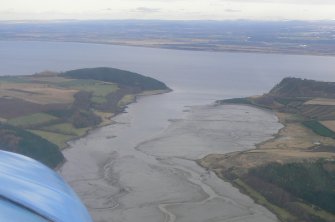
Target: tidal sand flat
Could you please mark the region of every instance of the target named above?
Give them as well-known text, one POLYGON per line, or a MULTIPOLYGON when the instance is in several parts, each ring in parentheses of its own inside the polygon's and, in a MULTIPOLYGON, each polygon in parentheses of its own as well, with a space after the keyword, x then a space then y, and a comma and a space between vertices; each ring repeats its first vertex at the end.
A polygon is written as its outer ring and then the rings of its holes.
POLYGON ((238 190, 196 164, 195 160, 214 152, 223 153, 253 148, 254 144, 270 138, 281 127, 273 113, 251 107, 234 105, 188 107, 186 111, 176 119, 171 119, 172 113, 166 112, 166 108, 161 102, 167 99, 166 95, 157 95, 140 99, 138 103, 131 105, 127 113, 121 114, 115 118, 116 124, 95 130, 87 137, 71 142, 70 148, 63 152, 67 160, 62 169, 62 174, 78 193, 89 209, 96 222, 114 221, 121 222, 160 222, 183 222, 224 221, 273 222, 278 221, 276 217, 263 207, 256 204, 248 197, 242 194, 238 190))

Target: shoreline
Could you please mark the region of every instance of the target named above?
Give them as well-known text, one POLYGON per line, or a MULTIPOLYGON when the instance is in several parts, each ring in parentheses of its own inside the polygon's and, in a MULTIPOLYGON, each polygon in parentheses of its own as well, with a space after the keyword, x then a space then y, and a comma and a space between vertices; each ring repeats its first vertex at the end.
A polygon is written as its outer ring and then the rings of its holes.
MULTIPOLYGON (((134 100, 124 106, 120 112, 116 113, 115 113, 109 117, 110 123, 102 123, 101 125, 95 126, 87 130, 83 135, 75 137, 65 142, 65 147, 61 148, 60 151, 62 152, 68 149, 70 149, 70 145, 69 143, 80 139, 85 137, 92 133, 94 131, 103 127, 109 126, 117 123, 112 121, 112 117, 113 118, 125 112, 125 111, 128 107, 128 105, 135 103, 137 103, 137 99, 141 97, 151 96, 168 93, 174 91, 171 89, 165 89, 167 90, 163 90, 145 91, 134 95, 134 100)), ((67 160, 64 155, 64 161, 62 162, 53 169, 54 170, 59 173, 63 170, 62 169, 63 165, 67 162, 67 160)))
MULTIPOLYGON (((195 161, 200 167, 202 167, 208 171, 212 171, 216 176, 224 181, 229 183, 234 187, 238 189, 242 194, 246 195, 252 199, 255 203, 265 207, 267 209, 271 212, 278 217, 279 221, 282 222, 282 220, 279 215, 277 211, 272 208, 273 205, 269 202, 265 200, 268 204, 264 204, 264 202, 259 200, 263 197, 259 194, 259 196, 253 194, 253 190, 249 190, 252 189, 252 188, 242 182, 243 181, 237 182, 235 180, 222 174, 219 170, 213 169, 205 164, 203 161, 206 157, 212 155, 216 155, 214 154, 209 154, 203 158, 195 161), (242 185, 241 182, 243 183, 242 185)), ((284 129, 286 127, 284 123, 280 121, 280 120, 276 112, 275 112, 271 109, 267 109, 263 107, 255 105, 247 104, 237 104, 237 105, 254 107, 254 108, 271 111, 277 118, 279 123, 283 125, 284 126, 280 129, 279 129, 277 133, 273 134, 273 137, 269 139, 263 141, 254 145, 256 147, 245 151, 237 151, 224 154, 220 154, 218 155, 222 155, 227 159, 235 155, 239 155, 245 153, 249 151, 261 149, 261 145, 274 140, 278 139, 280 136, 280 131, 284 129)), ((228 104, 216 104, 219 105, 230 105, 228 104)))
MULTIPOLYGON (((243 181, 243 176, 249 169, 271 163, 280 163, 280 164, 310 160, 311 161, 322 158, 335 158, 335 153, 330 154, 325 152, 311 152, 306 144, 310 143, 315 138, 322 143, 331 144, 335 145, 335 140, 331 141, 332 139, 322 138, 303 126, 298 126, 299 123, 291 122, 288 121, 289 115, 270 109, 278 119, 278 122, 284 126, 269 139, 256 144, 255 143, 255 148, 244 151, 240 151, 223 154, 210 154, 196 161, 200 166, 212 171, 222 180, 231 184, 238 189, 241 193, 245 194, 254 200, 258 204, 262 205, 277 216, 280 221, 285 222, 290 221, 294 216, 285 209, 278 206, 266 199, 263 195, 243 181), (294 139, 295 138, 297 143, 304 139, 309 139, 310 141, 300 144, 300 148, 296 143, 293 149, 290 149, 290 143, 288 135, 289 135, 294 139), (297 134, 301 133, 299 130, 303 130, 303 132, 307 134, 300 138, 296 138, 297 134), (298 133, 294 132, 295 127, 300 127, 298 131, 298 133)), ((259 109, 264 109, 261 107, 250 104, 241 104, 259 109)))
POLYGON ((313 52, 288 52, 290 51, 284 52, 280 51, 258 50, 236 49, 197 49, 181 48, 169 47, 165 47, 135 44, 119 43, 98 42, 92 41, 68 41, 46 40, 31 40, 27 39, 25 40, 0 40, 2 42, 39 42, 62 43, 72 43, 85 44, 108 45, 114 46, 135 47, 142 48, 157 49, 174 50, 183 51, 206 52, 229 53, 236 53, 253 54, 251 53, 260 54, 268 54, 283 55, 310 56, 331 57, 335 57, 335 53, 324 53, 320 52, 320 53, 316 52, 312 53, 313 52))
MULTIPOLYGON (((65 153, 69 160, 62 170, 62 175, 77 192, 80 197, 90 210, 92 217, 99 221, 107 221, 121 218, 122 215, 128 215, 121 221, 164 221, 164 217, 173 222, 174 214, 178 218, 184 215, 196 221, 198 217, 190 215, 185 209, 192 206, 206 218, 225 218, 234 217, 243 218, 248 215, 256 221, 267 222, 278 222, 275 216, 263 207, 257 204, 227 183, 223 183, 216 175, 207 172, 204 168, 197 165, 195 161, 197 157, 210 152, 207 148, 203 150, 205 135, 197 140, 196 132, 200 129, 207 130, 213 130, 219 127, 223 132, 230 129, 223 123, 226 118, 226 114, 232 113, 237 122, 231 124, 236 130, 240 126, 237 117, 248 110, 255 112, 256 117, 252 120, 257 124, 259 118, 265 118, 270 122, 265 126, 270 130, 276 123, 271 115, 255 109, 244 107, 235 115, 234 109, 212 108, 212 105, 194 110, 194 115, 188 117, 187 121, 182 121, 172 124, 166 122, 168 115, 164 115, 163 125, 169 127, 158 133, 156 122, 147 123, 151 116, 146 114, 135 117, 131 114, 137 113, 143 107, 135 105, 135 111, 131 106, 128 113, 119 116, 114 120, 127 123, 96 131, 90 136, 71 144, 73 149, 68 149, 65 153), (171 145, 180 139, 187 142, 176 146, 172 149, 171 145), (213 126, 212 115, 223 121, 216 122, 213 126), (226 208, 223 212, 219 210, 213 216, 212 209, 219 209, 226 208), (109 140, 108 136, 116 136, 113 142, 109 140), (138 132, 140 126, 143 132, 138 132), (144 219, 137 219, 142 215, 144 219), (142 119, 147 115, 147 119, 142 119)), ((207 140, 206 144, 220 151, 220 141, 213 142, 207 140)), ((256 138, 257 142, 270 136, 262 129, 256 138)), ((161 103, 156 103, 149 109, 157 112, 151 108, 161 103)), ((157 111, 161 112, 166 109, 163 107, 157 111)), ((213 134, 210 138, 216 138, 217 134, 213 134)), ((161 101, 159 97, 152 100, 161 101)), ((146 104, 154 102, 149 99, 146 104)))

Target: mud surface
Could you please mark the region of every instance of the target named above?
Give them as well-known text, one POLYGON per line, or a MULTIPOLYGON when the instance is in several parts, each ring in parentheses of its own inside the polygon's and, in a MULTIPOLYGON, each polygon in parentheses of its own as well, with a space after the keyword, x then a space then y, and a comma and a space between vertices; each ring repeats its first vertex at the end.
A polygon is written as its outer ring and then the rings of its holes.
POLYGON ((276 217, 266 209, 256 204, 248 197, 242 194, 228 183, 224 182, 213 174, 198 166, 194 161, 210 153, 224 153, 252 148, 255 143, 268 139, 281 127, 273 113, 246 106, 218 106, 180 107, 181 113, 166 112, 167 107, 161 104, 166 95, 143 98, 139 103, 133 104, 127 113, 115 117, 116 124, 96 130, 86 137, 71 143, 71 148, 67 149, 64 153, 68 161, 62 169, 62 174, 73 187, 88 207, 94 221, 99 222, 111 221, 120 222, 187 222, 224 221, 273 222, 277 221, 276 217), (170 118, 178 115, 178 119, 170 118))

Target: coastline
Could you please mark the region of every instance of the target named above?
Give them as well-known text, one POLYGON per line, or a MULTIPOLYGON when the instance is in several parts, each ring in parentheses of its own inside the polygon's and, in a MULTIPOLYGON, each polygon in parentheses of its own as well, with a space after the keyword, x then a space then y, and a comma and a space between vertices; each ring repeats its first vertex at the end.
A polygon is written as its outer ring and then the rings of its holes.
MULTIPOLYGON (((274 207, 271 203, 265 200, 262 196, 240 180, 239 178, 234 178, 234 179, 227 175, 219 169, 215 169, 210 166, 211 162, 207 162, 205 158, 216 155, 220 155, 223 159, 227 160, 229 158, 254 150, 259 150, 262 144, 266 144, 267 142, 275 140, 280 137, 280 131, 285 128, 285 124, 279 119, 278 115, 275 111, 274 113, 278 119, 278 123, 280 123, 284 126, 276 132, 273 136, 273 138, 268 139, 259 143, 255 144, 255 148, 244 151, 239 151, 223 154, 210 154, 203 158, 196 161, 198 165, 204 168, 208 171, 212 171, 221 179, 225 182, 230 183, 233 187, 237 188, 240 192, 248 196, 258 204, 263 206, 278 217, 279 220, 282 221, 281 214, 279 213, 279 209, 274 207)), ((253 107, 259 109, 272 110, 266 108, 255 105, 247 104, 239 104, 237 105, 248 106, 253 107)), ((217 104, 220 105, 226 105, 224 104, 217 104)))
MULTIPOLYGON (((313 52, 284 51, 276 50, 273 51, 269 50, 257 49, 259 50, 247 49, 232 48, 224 49, 202 48, 175 47, 168 47, 152 45, 124 43, 99 42, 91 41, 58 41, 42 40, 40 41, 53 42, 60 42, 77 43, 88 44, 109 45, 119 46, 138 47, 146 48, 159 49, 175 50, 188 51, 210 52, 238 53, 248 53, 269 54, 277 54, 290 55, 323 56, 335 57, 335 53, 313 52)), ((27 40, 30 41, 37 41, 35 40, 27 40)))
MULTIPOLYGON (((221 141, 228 137, 217 140, 219 134, 229 131, 230 126, 238 130, 241 125, 237 117, 246 112, 250 112, 253 121, 258 127, 260 118, 267 120, 266 128, 272 132, 272 127, 279 128, 271 113, 243 106, 237 113, 233 106, 229 109, 209 106, 197 107, 187 115, 187 120, 171 123, 166 122, 171 115, 164 113, 164 106, 156 110, 153 106, 160 104, 161 98, 154 99, 146 98, 130 107, 128 112, 115 118, 118 124, 99 129, 87 137, 71 143, 71 149, 67 149, 64 154, 70 159, 61 171, 62 175, 66 180, 76 191, 88 208, 93 218, 99 222, 112 220, 133 221, 144 221, 153 222, 166 220, 170 222, 176 221, 182 216, 193 219, 189 221, 199 221, 198 214, 203 218, 229 218, 233 217, 238 218, 242 221, 248 215, 252 221, 269 222, 278 222, 275 216, 263 207, 257 204, 227 183, 223 183, 216 175, 207 171, 195 163, 196 158, 207 154, 212 149, 221 150, 221 141), (152 119, 151 115, 157 112, 163 113, 163 119, 152 119), (233 114, 235 121, 226 123, 228 114, 233 114), (206 130, 210 135, 204 134, 199 138, 198 134, 199 130, 206 130), (190 207, 194 208, 195 215, 184 209, 190 207), (218 128, 221 133, 209 133, 218 128), (213 214, 213 208, 226 210, 218 210, 213 214), (213 122, 213 114, 218 121, 213 122), (113 137, 112 141, 107 137, 113 137)), ((242 141, 249 144, 249 139, 253 138, 258 142, 270 136, 265 130, 261 130, 256 134, 247 138, 241 137, 242 141)), ((250 133, 251 128, 247 127, 246 132, 236 135, 241 136, 250 133)), ((235 144, 228 140, 227 144, 235 144)), ((235 146, 229 150, 234 150, 235 146)))
POLYGON ((72 43, 85 44, 108 45, 115 46, 136 47, 140 48, 159 49, 171 50, 184 51, 206 52, 229 53, 244 53, 248 54, 249 53, 262 54, 289 55, 310 56, 331 57, 335 57, 335 53, 313 52, 284 51, 280 51, 262 50, 264 49, 256 50, 240 49, 236 48, 236 49, 231 48, 227 49, 222 49, 200 48, 191 48, 183 47, 185 48, 171 47, 154 46, 142 44, 116 43, 107 42, 85 41, 65 41, 59 40, 61 41, 54 40, 48 39, 50 40, 33 40, 27 39, 23 40, 19 39, 17 40, 0 40, 0 41, 4 42, 8 41, 13 42, 13 41, 22 42, 39 42, 62 43, 72 43))
MULTIPOLYGON (((312 141, 318 141, 318 143, 335 145, 335 140, 319 136, 302 125, 291 120, 292 116, 288 114, 281 113, 275 110, 271 109, 277 117, 279 123, 284 126, 273 135, 273 138, 255 144, 255 148, 244 151, 224 154, 210 154, 196 162, 207 170, 211 170, 220 178, 224 181, 228 182, 245 194, 252 198, 256 203, 265 207, 279 218, 280 221, 287 222, 296 219, 291 213, 267 200, 263 195, 243 181, 243 175, 247 173, 249 169, 254 168, 272 163, 277 163, 281 164, 308 161, 313 161, 322 158, 335 158, 335 153, 321 152, 313 152, 309 149, 316 143, 312 141), (303 136, 300 135, 303 132, 303 136)), ((250 104, 240 104, 254 107, 260 109, 264 109, 261 107, 250 104)))
MULTIPOLYGON (((65 147, 64 147, 60 149, 62 153, 66 150, 71 148, 69 143, 85 137, 92 133, 93 131, 101 128, 104 127, 115 124, 115 122, 111 119, 125 112, 129 105, 137 102, 137 99, 140 97, 152 96, 162 94, 168 93, 174 91, 171 89, 167 89, 165 90, 161 90, 145 91, 134 95, 134 97, 132 101, 131 101, 122 108, 119 112, 115 113, 109 117, 108 118, 110 122, 102 122, 100 125, 89 128, 83 135, 74 137, 69 140, 65 142, 65 147)), ((64 155, 64 161, 54 168, 55 171, 60 173, 62 170, 63 165, 67 162, 67 160, 64 155)))

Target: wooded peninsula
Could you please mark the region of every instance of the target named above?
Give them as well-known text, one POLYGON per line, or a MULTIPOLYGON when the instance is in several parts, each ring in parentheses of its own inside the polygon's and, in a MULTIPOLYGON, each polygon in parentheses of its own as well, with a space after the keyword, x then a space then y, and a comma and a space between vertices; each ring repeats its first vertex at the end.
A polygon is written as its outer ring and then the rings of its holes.
POLYGON ((112 68, 102 67, 73 70, 61 73, 47 71, 27 76, 0 76, 0 149, 16 152, 33 158, 53 168, 59 166, 64 160, 61 150, 67 146, 66 142, 85 135, 91 129, 113 123, 112 117, 117 114, 123 112, 127 105, 135 101, 138 95, 156 94, 171 91, 164 83, 149 77, 131 72, 112 68))

